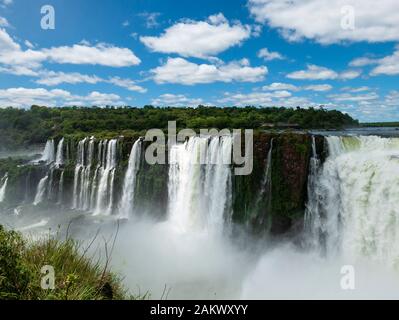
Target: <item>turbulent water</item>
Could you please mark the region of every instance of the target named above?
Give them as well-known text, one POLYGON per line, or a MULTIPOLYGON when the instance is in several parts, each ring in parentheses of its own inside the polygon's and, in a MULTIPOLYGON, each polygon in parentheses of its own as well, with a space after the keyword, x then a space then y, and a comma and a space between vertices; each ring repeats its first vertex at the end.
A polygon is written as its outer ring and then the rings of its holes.
MULTIPOLYGON (((48 167, 37 186, 34 207, 25 204, 15 208, 11 216, 2 215, 0 219, 26 233, 35 234, 72 222, 69 232, 76 238, 90 241, 101 227, 104 237, 112 238, 116 230, 116 220, 123 219, 118 232, 112 263, 113 269, 124 276, 126 285, 136 294, 149 291, 152 298, 239 298, 257 299, 296 298, 398 298, 399 274, 399 211, 397 204, 399 197, 399 138, 385 138, 374 136, 325 136, 327 158, 323 160, 313 137, 308 180, 308 201, 306 207, 303 235, 294 239, 271 243, 264 239, 255 239, 242 232, 231 234, 232 198, 232 137, 194 137, 171 147, 168 177, 168 206, 165 220, 157 221, 140 217, 136 204, 137 179, 143 159, 143 142, 140 138, 133 144, 125 171, 121 173, 122 179, 120 191, 115 192, 117 171, 121 162, 118 139, 98 140, 93 137, 82 139, 75 148, 76 158, 70 193, 66 193, 64 169, 71 151, 62 139, 55 148, 53 139, 47 143, 41 159, 48 167), (356 272, 356 286, 354 290, 343 290, 341 286, 342 267, 350 265, 356 272), (44 206, 46 199, 52 198, 59 204, 59 212, 49 211, 44 206)), ((270 197, 274 143, 273 139, 265 156, 266 164, 253 210, 260 201, 271 202, 270 197)), ((0 181, 0 203, 4 201, 8 178, 6 174, 0 181)))
POLYGON ((232 148, 232 138, 228 136, 219 138, 219 137, 210 138, 196 137, 189 139, 186 143, 173 146, 171 152, 171 163, 169 171, 169 217, 177 227, 184 231, 192 229, 217 229, 221 231, 226 220, 230 216, 231 198, 231 174, 230 163, 232 148))
POLYGON ((308 205, 310 223, 315 245, 322 239, 328 254, 339 254, 352 259, 364 257, 395 268, 399 267, 399 243, 398 239, 399 225, 399 208, 397 204, 399 197, 399 138, 382 138, 374 136, 363 136, 359 137, 327 137, 329 156, 324 165, 313 173, 316 177, 312 187, 311 198, 308 205))

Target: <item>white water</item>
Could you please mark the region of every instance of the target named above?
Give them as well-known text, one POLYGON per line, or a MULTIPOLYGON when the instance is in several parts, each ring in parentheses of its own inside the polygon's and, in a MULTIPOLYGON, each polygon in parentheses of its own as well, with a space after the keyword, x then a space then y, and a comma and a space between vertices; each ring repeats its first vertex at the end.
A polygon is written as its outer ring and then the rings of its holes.
POLYGON ((55 159, 55 164, 58 168, 59 167, 64 164, 64 157, 63 150, 64 142, 64 138, 62 138, 59 142, 57 146, 56 156, 55 159))
MULTIPOLYGON (((397 206, 399 198, 399 140, 374 137, 327 137, 329 156, 323 165, 318 157, 314 140, 309 180, 309 200, 306 215, 307 232, 311 230, 312 248, 308 251, 300 251, 292 244, 283 244, 273 247, 266 241, 257 244, 253 239, 244 239, 246 246, 235 246, 229 237, 223 237, 223 227, 229 222, 231 199, 231 168, 219 159, 231 157, 231 141, 226 137, 221 139, 211 138, 191 138, 188 142, 174 146, 171 155, 173 162, 169 174, 169 220, 163 223, 140 221, 132 215, 130 221, 121 227, 114 253, 112 270, 121 273, 130 289, 137 294, 137 287, 143 293, 149 290, 152 298, 160 298, 165 285, 172 290, 168 298, 203 298, 258 299, 297 298, 301 299, 348 298, 398 298, 399 276, 395 270, 399 256, 397 231, 399 218, 397 206), (340 284, 342 278, 341 269, 343 265, 354 265, 356 272, 356 290, 342 291, 340 284), (203 165, 198 162, 201 156, 209 162, 203 165)), ((111 214, 113 210, 110 195, 113 189, 111 169, 104 184, 104 170, 116 167, 116 145, 112 146, 111 141, 97 142, 94 152, 90 152, 90 139, 86 139, 79 151, 81 158, 76 183, 77 204, 87 202, 85 191, 88 182, 90 210, 96 209, 99 193, 103 194, 104 200, 100 214, 111 214), (80 175, 91 163, 90 175, 80 175)), ((69 224, 70 218, 63 214, 57 217, 42 215, 26 217, 22 209, 18 219, 36 219, 27 223, 21 223, 21 229, 26 231, 69 224)), ((75 223, 89 242, 88 229, 96 229, 100 226, 97 217, 87 216, 75 223)), ((132 186, 126 197, 134 195, 134 165, 139 159, 134 156, 133 147, 124 186, 131 182, 132 186)), ((266 195, 272 168, 268 165, 265 170, 260 194, 266 195)), ((36 199, 41 192, 45 195, 50 174, 39 183, 36 199)), ((272 147, 268 154, 268 164, 271 164, 272 147)), ((128 201, 133 206, 127 211, 134 214, 134 202, 128 201)))
POLYGON ((47 163, 45 164, 50 164, 54 162, 55 160, 55 150, 54 141, 55 140, 51 139, 46 142, 46 143, 44 151, 43 151, 41 159, 38 161, 42 161, 47 163))
POLYGON ((134 207, 134 199, 136 183, 136 178, 140 163, 141 146, 142 142, 139 138, 133 145, 129 159, 128 167, 125 176, 123 188, 122 195, 119 207, 119 214, 120 218, 127 219, 133 213, 134 207))
POLYGON ((0 203, 4 201, 5 200, 6 190, 8 182, 8 174, 6 173, 4 177, 0 180, 0 203))
POLYGON ((64 171, 62 171, 60 177, 58 189, 58 202, 57 202, 59 205, 62 204, 64 195, 64 171))
POLYGON ((232 144, 232 139, 229 135, 221 138, 217 137, 208 138, 200 137, 192 137, 183 144, 174 145, 171 150, 169 176, 169 217, 176 227, 184 231, 192 229, 213 229, 221 231, 225 221, 229 219, 231 213, 230 209, 232 193, 231 184, 231 170, 229 164, 231 160, 232 144))
POLYGON ((361 136, 359 137, 327 137, 329 156, 319 173, 315 182, 314 193, 308 205, 313 233, 316 237, 325 239, 326 249, 328 255, 338 254, 350 260, 366 258, 370 261, 398 269, 399 263, 399 138, 384 138, 373 136, 361 136))
POLYGON ((49 175, 46 175, 45 177, 41 179, 38 185, 35 198, 33 204, 35 206, 41 203, 45 199, 48 181, 49 179, 49 175))
POLYGON ((112 139, 106 143, 106 150, 103 151, 106 156, 104 163, 104 166, 99 169, 99 180, 97 196, 96 203, 96 207, 94 211, 94 215, 108 215, 112 214, 113 196, 114 181, 115 175, 115 171, 117 163, 116 159, 117 143, 117 139, 112 139))

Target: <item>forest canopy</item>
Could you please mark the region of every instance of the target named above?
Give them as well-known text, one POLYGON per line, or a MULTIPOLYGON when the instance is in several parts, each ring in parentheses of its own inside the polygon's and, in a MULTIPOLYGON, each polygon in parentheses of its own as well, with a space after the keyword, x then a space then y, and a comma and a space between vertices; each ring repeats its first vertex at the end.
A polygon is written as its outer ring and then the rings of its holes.
POLYGON ((222 128, 263 129, 274 126, 292 126, 303 129, 339 129, 345 127, 358 126, 358 121, 353 119, 347 114, 334 110, 327 110, 323 108, 300 108, 270 107, 266 108, 256 107, 227 107, 223 108, 203 106, 198 106, 197 108, 144 106, 143 108, 129 107, 74 107, 52 108, 33 105, 30 109, 0 108, 0 148, 9 148, 44 142, 50 137, 77 134, 98 134, 106 132, 112 132, 117 134, 136 133, 142 133, 146 130, 153 128, 166 129, 168 121, 176 121, 178 128, 190 128, 194 129, 207 128, 224 129, 222 128))

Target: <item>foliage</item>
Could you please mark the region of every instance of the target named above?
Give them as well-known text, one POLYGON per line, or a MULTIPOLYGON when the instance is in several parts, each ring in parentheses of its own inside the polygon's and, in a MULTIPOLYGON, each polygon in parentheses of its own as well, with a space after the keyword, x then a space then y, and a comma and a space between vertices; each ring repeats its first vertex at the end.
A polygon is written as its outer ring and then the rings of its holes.
POLYGON ((303 129, 326 128, 340 128, 348 126, 357 126, 358 122, 347 115, 335 110, 328 111, 323 108, 295 108, 273 107, 269 108, 247 107, 229 107, 223 108, 200 106, 196 108, 181 108, 173 107, 157 108, 150 106, 139 108, 126 107, 120 108, 109 107, 105 108, 94 107, 90 108, 76 107, 52 108, 33 106, 28 110, 10 108, 0 109, 0 133, 1 137, 0 148, 10 148, 37 143, 44 143, 47 138, 81 134, 83 137, 91 134, 99 136, 103 133, 115 136, 127 134, 131 135, 140 134, 151 128, 167 129, 168 121, 176 121, 178 128, 215 128, 219 129, 228 128, 240 128, 255 129, 267 127, 271 124, 277 125, 282 123, 296 125, 303 129))
POLYGON ((20 234, 14 231, 7 231, 0 225, 0 299, 53 299, 88 300, 121 299, 126 298, 126 294, 118 278, 107 270, 107 266, 102 266, 99 262, 95 262, 86 256, 86 251, 82 251, 79 243, 71 239, 61 241, 54 238, 50 238, 34 242, 25 241, 20 234), (40 285, 42 277, 41 268, 46 265, 51 265, 55 271, 55 290, 43 290, 40 285))

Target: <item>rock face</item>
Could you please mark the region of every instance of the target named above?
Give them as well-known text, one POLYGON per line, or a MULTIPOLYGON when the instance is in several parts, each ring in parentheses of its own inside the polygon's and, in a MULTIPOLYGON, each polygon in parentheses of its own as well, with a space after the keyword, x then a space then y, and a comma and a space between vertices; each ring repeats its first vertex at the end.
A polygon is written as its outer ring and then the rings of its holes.
MULTIPOLYGON (((304 133, 282 133, 258 132, 254 135, 254 150, 253 173, 247 176, 232 176, 232 222, 239 225, 243 225, 256 233, 282 234, 290 230, 294 225, 302 220, 307 197, 307 184, 310 158, 312 151, 312 136, 304 133)), ((168 211, 168 181, 169 165, 150 165, 142 160, 137 174, 135 193, 136 213, 150 215, 158 219, 165 219, 168 211)), ((38 184, 50 169, 49 165, 27 165, 21 166, 17 162, 6 167, 0 165, 0 177, 8 170, 10 179, 5 203, 1 205, 10 207, 33 202, 38 184)), ((69 208, 74 186, 74 178, 79 138, 65 138, 64 148, 65 162, 62 167, 53 169, 50 188, 54 194, 47 192, 47 205, 53 205, 57 202, 65 208, 69 208), (63 193, 61 197, 56 195, 59 190, 61 175, 63 179, 63 193)), ((122 192, 123 182, 131 148, 138 137, 122 138, 118 138, 117 161, 113 191, 113 207, 116 208, 122 192)), ((316 148, 320 158, 325 158, 324 137, 315 137, 316 148)), ((140 159, 144 159, 144 153, 150 142, 143 142, 140 159)))

